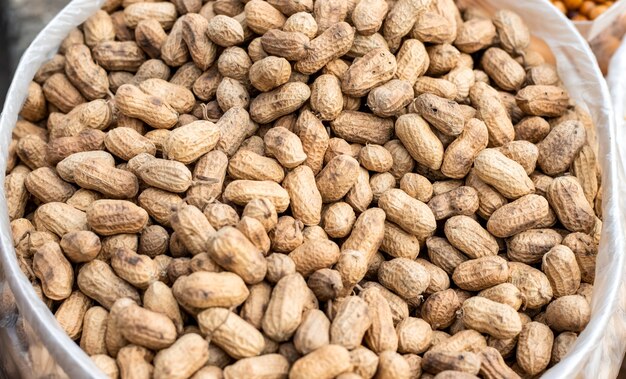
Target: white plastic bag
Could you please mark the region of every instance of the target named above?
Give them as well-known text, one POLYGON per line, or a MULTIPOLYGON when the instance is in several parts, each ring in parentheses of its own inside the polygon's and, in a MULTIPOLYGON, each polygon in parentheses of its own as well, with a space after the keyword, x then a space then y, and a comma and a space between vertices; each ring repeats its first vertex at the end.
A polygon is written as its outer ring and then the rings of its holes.
MULTIPOLYGON (((625 244, 623 233, 626 224, 621 209, 626 209, 624 195, 626 179, 618 146, 618 133, 612 113, 612 107, 607 87, 588 45, 567 19, 544 0, 473 0, 472 2, 489 9, 504 8, 513 10, 521 15, 535 35, 545 40, 557 58, 559 73, 575 102, 589 110, 596 125, 600 151, 598 156, 602 166, 604 228, 597 263, 597 272, 592 305, 592 318, 588 326, 580 335, 571 352, 560 363, 545 374, 544 378, 611 378, 616 376, 624 352, 625 332, 624 292, 625 244)), ((102 377, 85 354, 58 326, 46 306, 38 299, 31 286, 18 267, 13 246, 5 202, 0 202, 0 258, 7 281, 14 293, 19 310, 61 367, 72 378, 102 377)), ((6 153, 21 104, 25 98, 28 85, 39 66, 53 55, 62 40, 72 27, 77 26, 96 10, 103 0, 74 0, 37 38, 22 59, 9 92, 0 121, 0 159, 0 167, 6 167, 6 153)), ((3 186, 0 186, 0 194, 4 197, 3 186)))

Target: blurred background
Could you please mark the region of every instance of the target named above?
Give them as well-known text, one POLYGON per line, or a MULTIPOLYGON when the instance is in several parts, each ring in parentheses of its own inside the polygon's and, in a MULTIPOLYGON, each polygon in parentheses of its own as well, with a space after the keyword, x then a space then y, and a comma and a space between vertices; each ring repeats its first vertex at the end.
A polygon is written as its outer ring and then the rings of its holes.
POLYGON ((7 89, 14 70, 23 52, 32 40, 37 34, 70 0, 0 0, 0 45, 3 50, 0 54, 0 109, 2 108, 7 89))

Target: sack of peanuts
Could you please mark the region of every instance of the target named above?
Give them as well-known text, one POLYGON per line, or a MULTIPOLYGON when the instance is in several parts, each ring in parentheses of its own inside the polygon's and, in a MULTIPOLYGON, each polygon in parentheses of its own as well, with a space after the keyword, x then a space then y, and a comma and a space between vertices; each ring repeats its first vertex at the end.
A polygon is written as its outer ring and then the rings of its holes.
POLYGON ((22 58, 0 120, 1 167, 5 167, 0 208, 0 256, 5 280, 0 301, 1 321, 22 341, 25 376, 175 378, 364 378, 590 378, 616 376, 624 350, 624 221, 620 209, 623 171, 609 92, 587 44, 552 6, 542 0, 396 0, 170 0, 75 0, 42 32, 22 58))
POLYGON ((586 0, 551 0, 554 5, 567 17, 573 21, 577 29, 590 44, 594 53, 597 57, 598 63, 603 73, 607 75, 610 60, 617 49, 626 31, 626 1, 586 0))

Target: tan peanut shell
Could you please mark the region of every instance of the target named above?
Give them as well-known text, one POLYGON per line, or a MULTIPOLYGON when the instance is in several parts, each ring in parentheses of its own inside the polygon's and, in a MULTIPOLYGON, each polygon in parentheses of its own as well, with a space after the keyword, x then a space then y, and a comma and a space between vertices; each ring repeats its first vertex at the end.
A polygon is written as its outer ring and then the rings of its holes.
POLYGON ((411 368, 405 358, 401 355, 392 351, 385 351, 380 354, 379 363, 379 368, 377 372, 377 376, 382 379, 401 378, 409 378, 411 374, 411 368))
POLYGON ((46 159, 51 164, 55 164, 72 154, 84 151, 95 150, 99 150, 103 149, 104 145, 105 134, 98 130, 87 129, 74 136, 69 137, 57 138, 49 143, 46 148, 46 159))
POLYGON ((62 236, 69 232, 83 230, 88 230, 87 218, 85 213, 69 205, 58 202, 42 204, 34 213, 33 221, 39 229, 49 231, 59 236, 62 236))
POLYGON ((467 186, 462 186, 453 190, 433 197, 428 203, 428 205, 436 219, 439 220, 458 215, 464 215, 471 216, 479 208, 479 200, 477 192, 474 188, 467 186))
POLYGON ((283 355, 277 354, 266 354, 256 357, 244 358, 224 368, 224 377, 230 378, 245 377, 261 379, 260 378, 279 376, 285 377, 288 375, 290 364, 288 360, 283 355))
POLYGON ((471 258, 478 258, 497 254, 498 250, 498 246, 495 238, 484 229, 479 223, 467 216, 453 216, 446 221, 444 228, 445 234, 451 244, 471 258))
POLYGON ((29 193, 43 203, 54 202, 65 202, 74 194, 75 189, 72 185, 65 182, 58 176, 54 169, 47 167, 41 167, 29 173, 24 180, 24 184, 29 193))
POLYGON ((548 202, 544 197, 537 195, 529 194, 501 207, 492 214, 487 224, 487 228, 494 236, 503 238, 512 236, 536 226, 545 218, 548 216, 550 210, 548 202))
POLYGON ((392 40, 400 39, 409 33, 417 19, 418 15, 430 5, 430 1, 424 0, 413 1, 403 0, 396 3, 389 11, 384 27, 384 34, 386 39, 391 41, 392 40))
POLYGON ((409 104, 413 99, 413 90, 410 82, 397 79, 393 79, 388 82, 374 89, 369 93, 367 101, 368 106, 372 111, 375 114, 381 117, 388 117, 397 114, 409 104))
POLYGON ((181 114, 188 113, 192 110, 195 104, 195 100, 193 94, 190 90, 179 85, 176 85, 159 78, 151 78, 141 82, 138 85, 141 90, 147 94, 161 98, 177 112, 181 114))
POLYGON ((528 309, 537 309, 549 303, 553 297, 553 291, 549 281, 544 273, 534 268, 523 263, 513 262, 509 262, 510 277, 508 282, 514 284, 522 293, 525 298, 525 304, 528 309))
POLYGON ((477 374, 480 368, 481 362, 480 358, 475 354, 471 352, 465 352, 455 353, 440 351, 430 351, 425 353, 422 363, 422 370, 436 374, 443 372, 450 371, 472 374, 477 374))
POLYGON ((196 121, 181 127, 177 128, 169 134, 169 136, 165 142, 163 148, 164 155, 171 159, 187 164, 189 164, 195 161, 215 147, 220 137, 220 132, 217 126, 209 121, 196 121))
POLYGON ((444 134, 454 136, 458 135, 463 131, 464 125, 464 120, 460 111, 458 104, 454 101, 442 98, 433 94, 426 93, 417 97, 414 104, 416 110, 428 121, 436 128, 444 134))
POLYGON ((330 344, 323 347, 311 353, 296 361, 291 368, 289 375, 291 379, 301 379, 311 377, 326 379, 330 379, 350 369, 351 368, 349 351, 342 346, 330 344))
POLYGON ((156 155, 156 146, 149 140, 130 127, 118 127, 108 132, 104 142, 108 151, 126 161, 130 160, 138 154, 145 153, 152 155, 156 155))
MULTIPOLYGON (((416 39, 407 39, 402 44, 396 55, 397 63, 397 68, 395 76, 399 79, 407 81, 413 85, 416 85, 416 83, 419 79, 426 71, 430 61, 424 45, 422 42, 416 39)), ((415 95, 419 95, 419 93, 415 93, 415 95)))
POLYGON ((55 300, 62 300, 71 296, 74 279, 74 275, 72 266, 64 256, 58 244, 54 242, 49 242, 42 246, 35 252, 32 263, 35 276, 41 281, 43 291, 47 298, 55 300))
POLYGON ((309 99, 311 92, 308 86, 302 83, 296 82, 292 83, 287 83, 271 91, 263 93, 256 97, 250 104, 250 115, 253 120, 260 123, 268 123, 275 120, 296 110, 309 99))
POLYGON ((428 297, 421 307, 421 315, 423 320, 427 322, 433 330, 438 329, 445 329, 453 323, 455 319, 457 310, 461 307, 461 303, 455 291, 451 289, 447 289, 435 293, 428 297))
POLYGON ((229 355, 238 359, 251 357, 259 355, 265 346, 263 335, 250 324, 234 313, 224 308, 210 308, 198 314, 198 323, 203 334, 204 335, 211 338, 211 343, 216 345, 222 349, 229 355))
POLYGON ((297 62, 294 69, 305 74, 310 74, 319 70, 331 61, 344 55, 350 48, 353 42, 355 33, 351 26, 347 23, 343 22, 339 22, 323 31, 320 35, 311 41, 307 57, 297 62))
POLYGON ((145 210, 128 201, 120 200, 96 200, 89 208, 86 213, 87 222, 92 230, 101 235, 111 235, 125 233, 136 233, 142 230, 146 226, 148 219, 148 215, 145 210))
POLYGON ((568 353, 572 346, 575 342, 577 338, 576 333, 570 332, 563 332, 555 337, 554 340, 551 357, 550 363, 555 364, 561 361, 564 356, 568 353))
POLYGON ((429 272, 423 266, 416 262, 406 258, 398 258, 381 263, 378 273, 378 279, 383 285, 396 293, 405 299, 411 299, 416 297, 425 291, 429 284, 431 279, 429 272))
POLYGON ((569 102, 569 95, 561 87, 549 85, 529 85, 520 90, 515 97, 516 102, 520 109, 525 113, 532 116, 555 117, 561 116, 567 109, 569 102))
POLYGON ((267 152, 272 156, 274 156, 285 168, 295 168, 305 161, 307 157, 303 150, 302 143, 296 134, 283 127, 274 127, 265 134, 264 139, 267 152))
POLYGON ((590 205, 586 199, 582 188, 576 177, 560 177, 555 179, 549 186, 547 196, 557 216, 563 225, 569 230, 575 232, 590 232, 595 224, 594 212, 590 205))
POLYGON ((99 303, 109 310, 116 300, 126 297, 135 300, 139 300, 139 296, 134 288, 116 275, 110 267, 105 263, 99 260, 95 260, 84 265, 79 271, 77 278, 77 283, 82 292, 99 303))
POLYGON ((348 110, 344 110, 336 119, 331 122, 331 128, 335 134, 349 142, 358 143, 367 143, 384 144, 390 140, 394 125, 392 120, 378 117, 367 113, 348 110))
POLYGON ((88 100, 93 100, 105 97, 109 88, 109 84, 106 71, 95 63, 91 57, 91 53, 87 47, 83 45, 73 45, 65 53, 66 61, 65 70, 68 78, 88 100))
POLYGON ((249 78, 253 86, 259 90, 265 92, 269 91, 287 82, 291 73, 291 67, 286 59, 273 56, 269 56, 256 62, 250 67, 249 74, 249 78))
POLYGON ((465 326, 490 335, 497 338, 512 338, 518 335, 522 331, 522 327, 520 319, 516 311, 511 307, 505 304, 497 303, 482 297, 472 297, 464 302, 461 309, 462 315, 462 320, 465 326))
POLYGON ((329 334, 330 322, 326 316, 322 311, 315 309, 307 311, 303 316, 303 319, 294 336, 294 344, 297 350, 303 354, 307 354, 312 351, 329 344, 329 334))
POLYGON ((172 346, 157 353, 154 358, 155 378, 187 378, 205 364, 209 356, 209 343, 199 335, 194 333, 189 333, 179 338, 172 346))
POLYGON ((267 268, 266 263, 260 250, 255 247, 240 231, 233 227, 228 226, 221 229, 211 236, 206 247, 212 259, 222 266, 238 274, 246 283, 253 284, 262 280, 265 275, 267 268))
POLYGON ((402 353, 412 353, 419 354, 425 351, 429 346, 431 342, 432 332, 430 325, 422 319, 409 317, 400 322, 396 327, 396 330, 398 334, 398 350, 402 353))
POLYGON ((398 347, 398 338, 394 328, 393 319, 389 305, 387 301, 382 295, 380 290, 376 288, 368 288, 361 292, 360 296, 365 300, 368 305, 370 318, 372 323, 365 335, 365 341, 370 348, 375 352, 380 353, 386 350, 396 351, 398 347))
POLYGON ((176 330, 172 321, 165 315, 147 310, 136 304, 132 303, 120 310, 116 315, 116 324, 123 337, 127 339, 131 343, 151 349, 161 349, 170 346, 176 339, 176 330))
POLYGON ((508 116, 507 111, 496 90, 485 83, 479 82, 472 86, 469 92, 470 99, 472 104, 476 109, 476 116, 484 122, 489 132, 489 141, 492 146, 500 146, 512 141, 515 137, 515 130, 508 116))
POLYGON ((330 329, 330 343, 340 345, 348 349, 353 349, 359 346, 366 332, 369 328, 371 324, 367 303, 360 297, 354 296, 347 296, 340 304, 333 318, 330 329))
POLYGON ((85 352, 91 356, 99 354, 107 354, 105 339, 107 320, 109 312, 101 306, 93 306, 85 312, 83 319, 83 330, 80 339, 80 346, 85 352))
POLYGON ((474 170, 479 178, 496 189, 504 196, 508 198, 515 199, 534 191, 534 186, 524 169, 520 164, 508 158, 497 150, 493 149, 485 149, 478 154, 474 161, 474 170))
POLYGON ((178 120, 178 113, 168 104, 158 97, 146 94, 136 87, 131 85, 125 84, 120 87, 116 93, 116 104, 121 112, 126 116, 140 119, 153 127, 160 129, 169 129, 173 127, 178 120))
POLYGON ((512 260, 528 264, 538 263, 544 255, 553 247, 561 243, 563 237, 556 231, 549 229, 530 229, 514 236, 507 241, 507 256, 512 260))
POLYGON ((347 155, 339 155, 331 160, 318 175, 316 179, 316 184, 324 202, 331 202, 339 200, 348 193, 358 178, 358 171, 359 165, 357 160, 347 155))
POLYGON ((428 124, 423 118, 416 114, 408 114, 400 116, 396 121, 395 126, 396 134, 412 158, 419 163, 433 170, 438 170, 441 166, 444 155, 444 148, 441 142, 433 132, 428 124))
POLYGON ((509 10, 499 10, 494 14, 493 22, 496 27, 499 38, 504 49, 511 53, 523 51, 530 43, 530 35, 529 30, 519 15, 509 10))
POLYGON ((482 290, 478 295, 489 299, 494 301, 509 305, 518 311, 523 304, 525 299, 519 290, 513 284, 507 283, 502 283, 492 287, 482 290))
POLYGON ((477 331, 472 329, 460 330, 455 334, 444 339, 438 343, 433 345, 431 350, 436 351, 443 351, 452 352, 467 351, 477 353, 487 346, 487 341, 485 337, 477 331))
POLYGON ((548 278, 553 289, 554 296, 559 297, 569 295, 573 295, 577 291, 581 281, 581 273, 575 256, 569 247, 562 245, 556 245, 545 254, 542 259, 542 270, 548 278))
POLYGON ((182 332, 183 328, 182 314, 181 313, 180 308, 171 290, 167 285, 160 281, 154 281, 145 291, 143 299, 143 304, 146 309, 156 312, 164 314, 170 318, 174 324, 178 333, 182 332))
POLYGON ((411 197, 401 190, 397 189, 391 189, 382 194, 379 200, 379 205, 387 214, 387 218, 398 225, 406 231, 421 239, 424 239, 432 235, 436 228, 435 218, 430 209, 423 203, 411 197))
POLYGON ((480 120, 472 118, 466 124, 462 133, 446 148, 441 166, 442 173, 451 178, 461 178, 467 176, 471 168, 474 159, 479 152, 487 147, 489 134, 484 122, 480 120))
POLYGON ((522 66, 518 63, 505 51, 495 47, 493 47, 486 50, 481 60, 481 64, 484 70, 495 83, 499 87, 505 90, 512 91, 517 90, 522 84, 526 77, 526 74, 522 66))
POLYGON ((300 274, 296 273, 284 277, 278 282, 274 288, 262 322, 263 331, 271 338, 278 341, 284 341, 289 339, 295 332, 302 319, 302 313, 305 299, 306 283, 300 274))
POLYGON ((518 340, 516 356, 516 361, 524 371, 532 375, 535 375, 543 371, 549 364, 552 351, 552 347, 554 338, 553 333, 547 325, 537 322, 530 322, 524 326, 518 340))
POLYGON ((505 282, 509 279, 509 269, 506 260, 497 256, 487 256, 473 259, 460 263, 456 268, 452 276, 454 283, 462 289, 470 291, 480 291, 505 282))
POLYGON ((95 258, 100 252, 101 246, 101 242, 98 236, 92 232, 88 231, 76 231, 65 234, 60 241, 60 245, 65 255, 73 262, 88 262, 95 258))

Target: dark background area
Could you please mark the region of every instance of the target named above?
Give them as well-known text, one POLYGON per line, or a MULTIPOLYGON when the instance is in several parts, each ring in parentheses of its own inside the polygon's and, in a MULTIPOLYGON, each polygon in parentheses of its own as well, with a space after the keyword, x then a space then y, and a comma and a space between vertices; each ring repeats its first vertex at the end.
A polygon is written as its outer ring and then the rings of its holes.
POLYGON ((2 46, 4 51, 0 56, 0 109, 3 107, 5 95, 8 88, 9 81, 12 71, 11 63, 13 60, 11 50, 9 49, 8 26, 8 13, 7 0, 0 0, 0 46, 2 46))
POLYGON ((23 52, 41 30, 70 0, 0 0, 0 111, 4 103, 5 96, 16 66, 23 52))

